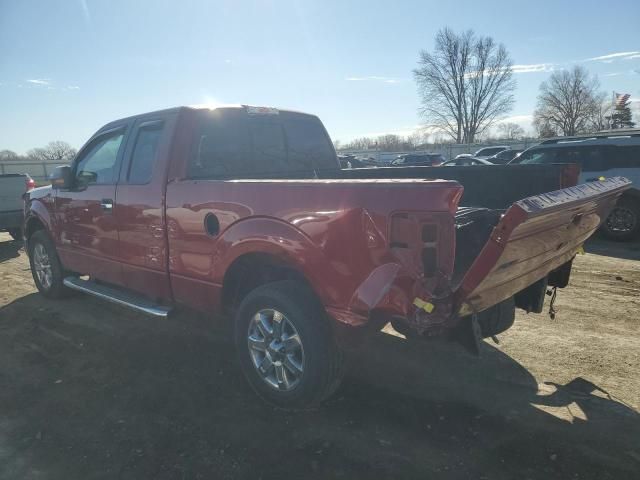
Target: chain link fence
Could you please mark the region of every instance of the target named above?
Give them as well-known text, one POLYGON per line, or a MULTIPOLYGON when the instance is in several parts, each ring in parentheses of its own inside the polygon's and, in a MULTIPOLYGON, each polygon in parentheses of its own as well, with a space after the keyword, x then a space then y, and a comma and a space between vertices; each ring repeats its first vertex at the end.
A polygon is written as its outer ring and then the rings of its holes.
POLYGON ((52 161, 41 162, 25 161, 17 161, 13 162, 0 162, 0 174, 28 174, 35 180, 38 185, 48 184, 49 182, 48 178, 56 166, 62 165, 66 164, 64 162, 52 161))

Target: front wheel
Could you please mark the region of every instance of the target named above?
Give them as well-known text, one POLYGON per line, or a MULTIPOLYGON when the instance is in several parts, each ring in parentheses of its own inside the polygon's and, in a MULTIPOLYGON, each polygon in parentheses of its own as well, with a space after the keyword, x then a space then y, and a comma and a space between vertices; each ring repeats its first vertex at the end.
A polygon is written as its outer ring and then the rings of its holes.
POLYGON ((28 250, 31 270, 35 285, 42 294, 49 298, 60 298, 66 295, 68 290, 63 284, 64 272, 53 243, 45 231, 39 230, 34 233, 28 240, 28 250))
POLYGON ((322 306, 312 293, 298 283, 290 281, 281 281, 258 287, 246 296, 238 309, 235 325, 235 344, 243 373, 254 390, 266 401, 282 408, 308 408, 316 405, 333 393, 340 383, 343 371, 343 355, 334 341, 327 316, 322 306))
POLYGON ((625 241, 632 240, 640 231, 640 200, 634 200, 626 198, 619 201, 606 219, 601 228, 605 236, 610 239, 620 241, 625 241))

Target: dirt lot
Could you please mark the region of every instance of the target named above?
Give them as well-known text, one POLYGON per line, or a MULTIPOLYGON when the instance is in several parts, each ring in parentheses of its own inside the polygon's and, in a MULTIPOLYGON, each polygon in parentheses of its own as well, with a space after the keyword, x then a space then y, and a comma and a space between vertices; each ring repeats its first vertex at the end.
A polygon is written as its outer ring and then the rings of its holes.
POLYGON ((5 234, 0 234, 0 479, 222 479, 339 478, 610 479, 640 478, 640 246, 623 246, 597 241, 588 246, 589 253, 576 260, 571 285, 557 296, 558 317, 519 314, 515 326, 500 337, 501 345, 487 343, 479 360, 450 345, 409 341, 381 332, 365 350, 353 356, 351 372, 337 396, 317 411, 292 414, 267 407, 257 400, 242 379, 229 343, 215 326, 215 320, 183 310, 168 322, 151 319, 82 295, 55 303, 35 293, 24 252, 5 234))

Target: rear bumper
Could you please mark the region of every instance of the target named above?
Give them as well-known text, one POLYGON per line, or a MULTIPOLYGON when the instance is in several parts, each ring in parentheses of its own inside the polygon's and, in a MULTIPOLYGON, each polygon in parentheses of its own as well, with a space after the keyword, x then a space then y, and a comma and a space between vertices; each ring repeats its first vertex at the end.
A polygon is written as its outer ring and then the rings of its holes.
POLYGON ((0 212, 0 230, 5 230, 10 229, 21 228, 22 226, 24 214, 22 210, 16 210, 10 211, 0 212))
POLYGON ((340 323, 355 326, 361 326, 375 319, 375 323, 396 320, 421 333, 432 335, 441 334, 456 326, 462 317, 483 311, 511 297, 570 262, 585 241, 595 232, 614 206, 620 195, 629 188, 630 182, 626 178, 617 177, 526 198, 515 203, 507 210, 493 230, 488 240, 459 283, 454 286, 444 274, 437 283, 437 288, 429 288, 422 278, 398 264, 387 264, 377 268, 359 290, 376 292, 376 296, 369 294, 360 297, 376 298, 375 302, 365 302, 371 306, 366 313, 363 309, 339 308, 327 308, 330 315, 340 323))

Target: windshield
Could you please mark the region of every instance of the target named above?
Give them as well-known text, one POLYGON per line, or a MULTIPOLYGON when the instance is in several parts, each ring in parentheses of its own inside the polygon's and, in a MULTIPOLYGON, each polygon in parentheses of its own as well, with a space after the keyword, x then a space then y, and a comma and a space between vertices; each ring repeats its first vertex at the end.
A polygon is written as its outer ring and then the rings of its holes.
POLYGON ((510 163, 517 164, 535 164, 552 163, 556 162, 557 156, 556 151, 549 149, 541 149, 537 150, 532 150, 526 151, 510 163))

